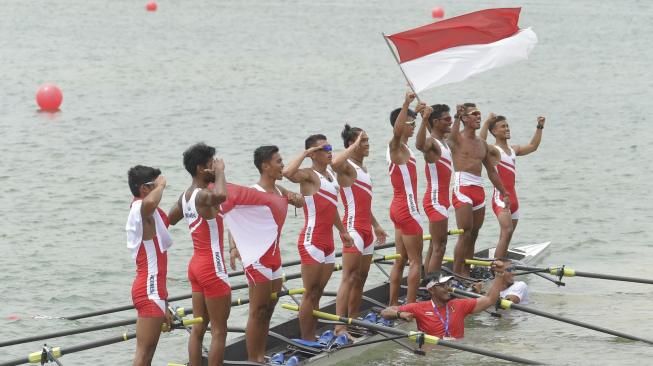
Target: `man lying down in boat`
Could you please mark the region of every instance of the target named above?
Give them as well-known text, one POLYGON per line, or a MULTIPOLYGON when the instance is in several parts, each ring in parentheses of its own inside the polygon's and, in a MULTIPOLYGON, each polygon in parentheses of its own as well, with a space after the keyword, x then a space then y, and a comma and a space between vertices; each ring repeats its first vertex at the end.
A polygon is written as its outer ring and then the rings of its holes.
POLYGON ((451 296, 451 282, 454 276, 443 276, 438 273, 430 273, 425 277, 426 288, 431 298, 430 300, 397 306, 391 306, 383 310, 380 315, 386 319, 401 319, 409 321, 416 320, 418 330, 425 333, 447 340, 455 339, 464 337, 464 320, 467 315, 483 311, 495 305, 500 296, 500 292, 510 286, 508 281, 512 281, 511 268, 504 262, 497 260, 492 262, 492 267, 495 277, 489 290, 484 296, 477 298, 456 299, 451 296))

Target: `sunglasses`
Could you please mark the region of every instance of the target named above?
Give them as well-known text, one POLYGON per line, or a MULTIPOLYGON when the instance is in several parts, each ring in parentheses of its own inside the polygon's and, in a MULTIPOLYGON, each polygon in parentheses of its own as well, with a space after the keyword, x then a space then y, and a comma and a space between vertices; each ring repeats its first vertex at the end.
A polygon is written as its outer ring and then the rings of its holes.
POLYGON ((475 111, 474 111, 470 113, 466 114, 466 116, 472 115, 477 116, 481 116, 481 112, 477 110, 475 111))
POLYGON ((411 126, 411 127, 415 127, 416 125, 416 121, 414 120, 410 120, 412 121, 406 121, 405 123, 411 126))
POLYGON ((321 150, 325 151, 326 152, 331 152, 333 150, 332 145, 328 144, 323 146, 322 146, 321 150))
POLYGON ((155 184, 155 182, 153 181, 148 181, 150 182, 143 183, 143 185, 148 186, 154 186, 155 184))

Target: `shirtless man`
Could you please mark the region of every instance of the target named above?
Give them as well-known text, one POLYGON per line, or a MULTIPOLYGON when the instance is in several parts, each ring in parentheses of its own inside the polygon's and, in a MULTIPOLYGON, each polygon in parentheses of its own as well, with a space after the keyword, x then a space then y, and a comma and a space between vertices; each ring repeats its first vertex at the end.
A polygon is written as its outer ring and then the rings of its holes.
POLYGON ((159 169, 138 165, 128 170, 128 182, 133 198, 126 226, 127 236, 127 246, 132 252, 132 258, 136 264, 136 275, 132 288, 132 299, 138 314, 136 326, 137 346, 133 362, 133 366, 150 366, 154 355, 161 331, 162 324, 167 322, 170 327, 171 315, 167 308, 167 299, 168 295, 166 286, 167 264, 167 251, 172 243, 168 230, 168 219, 166 215, 158 206, 161 200, 166 181, 159 169))
POLYGON ((302 340, 315 341, 315 333, 317 322, 311 311, 319 309, 319 301, 326 285, 333 271, 335 259, 335 249, 333 237, 333 226, 337 227, 345 248, 353 246, 353 241, 341 222, 337 207, 338 192, 339 188, 336 178, 330 167, 332 160, 332 147, 328 142, 326 136, 319 134, 308 136, 305 142, 305 150, 287 166, 283 170, 283 175, 292 182, 300 184, 300 189, 305 201, 304 207, 305 223, 298 239, 298 249, 300 254, 302 279, 305 290, 299 310, 299 321, 302 340), (313 165, 309 168, 299 168, 306 157, 310 157, 313 165))
POLYGON ((473 257, 475 244, 479 231, 483 224, 485 212, 485 196, 482 178, 482 165, 486 169, 488 177, 494 186, 503 196, 506 207, 510 206, 509 196, 491 162, 491 155, 493 151, 489 150, 486 142, 476 136, 476 130, 480 128, 481 113, 473 103, 466 103, 458 106, 448 144, 451 146, 454 169, 454 185, 452 199, 455 210, 457 226, 465 232, 459 236, 454 252, 454 272, 464 276, 469 276, 470 266, 465 264, 465 260, 473 257), (460 131, 461 120, 464 125, 464 130, 460 131))
POLYGON ((390 121, 393 128, 393 136, 388 145, 387 156, 390 177, 393 188, 393 198, 390 208, 390 216, 395 228, 395 240, 396 252, 402 255, 402 259, 394 262, 390 277, 390 286, 389 297, 390 305, 398 305, 398 296, 406 259, 410 262, 407 281, 408 285, 406 303, 415 302, 420 279, 420 272, 422 260, 423 232, 421 225, 421 216, 417 203, 417 176, 416 159, 407 144, 408 140, 414 133, 416 114, 425 108, 425 104, 419 103, 414 113, 409 107, 416 95, 411 92, 407 92, 402 107, 394 110, 390 116, 390 121))
MULTIPOLYGON (((283 273, 280 244, 280 235, 275 242, 262 257, 245 268, 245 273, 249 283, 249 314, 245 336, 249 361, 264 363, 270 320, 277 302, 277 298, 272 298, 270 293, 275 293, 281 290, 283 273)), ((303 207, 304 199, 300 194, 291 192, 275 183, 283 178, 282 173, 284 165, 278 146, 261 146, 254 151, 254 163, 260 174, 259 181, 252 187, 259 191, 282 197, 287 197, 289 203, 297 207, 303 207)), ((230 234, 230 262, 232 270, 236 270, 235 260, 240 257, 232 236, 230 234)))
POLYGON ((187 220, 195 250, 188 266, 188 275, 192 288, 192 304, 194 316, 205 319, 203 324, 193 325, 188 346, 190 365, 195 366, 202 365, 202 343, 209 321, 211 325, 211 343, 208 356, 209 366, 222 365, 227 331, 227 322, 231 306, 231 292, 223 252, 223 219, 220 206, 227 198, 226 180, 224 173, 225 166, 223 160, 215 158, 215 148, 200 142, 188 148, 183 155, 184 166, 192 178, 192 183, 169 212, 170 223, 174 225, 183 218, 187 220))
POLYGON ((446 249, 448 225, 448 210, 450 206, 449 189, 451 177, 453 170, 451 151, 444 137, 451 132, 452 119, 449 112, 450 108, 443 104, 437 104, 422 110, 422 122, 416 138, 416 148, 424 153, 425 165, 425 173, 427 181, 427 187, 424 195, 423 204, 424 210, 429 219, 429 228, 431 239, 424 265, 426 273, 439 272, 446 249), (431 133, 427 135, 427 128, 431 133))
MULTIPOLYGON (((342 265, 342 276, 336 299, 336 313, 341 316, 353 318, 357 317, 364 287, 370 267, 375 243, 380 244, 385 243, 387 235, 377 221, 372 213, 372 180, 363 162, 365 157, 369 156, 369 139, 365 131, 357 127, 351 127, 346 123, 341 135, 346 149, 335 157, 331 166, 336 172, 342 200, 345 207, 343 223, 353 240, 355 245, 343 248, 342 265)), ((336 335, 346 332, 346 325, 335 325, 335 331, 336 335)))
POLYGON ((506 190, 510 193, 510 206, 507 210, 501 195, 495 188, 492 201, 493 210, 500 224, 500 234, 498 243, 494 253, 495 258, 506 257, 511 239, 519 219, 519 204, 515 188, 516 166, 516 156, 524 156, 536 151, 541 141, 545 118, 541 116, 537 118, 536 130, 529 144, 509 146, 508 141, 511 137, 507 119, 503 116, 496 116, 491 112, 478 134, 481 139, 486 140, 488 131, 495 137, 495 145, 488 145, 499 152, 500 158, 497 162, 496 169, 506 190))

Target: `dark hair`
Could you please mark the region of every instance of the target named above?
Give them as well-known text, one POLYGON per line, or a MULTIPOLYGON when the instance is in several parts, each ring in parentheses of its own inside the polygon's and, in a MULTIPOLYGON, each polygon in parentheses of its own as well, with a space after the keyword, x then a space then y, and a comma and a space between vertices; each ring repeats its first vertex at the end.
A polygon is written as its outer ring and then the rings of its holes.
POLYGON ((140 186, 146 183, 154 181, 162 172, 158 169, 141 165, 136 165, 128 170, 128 183, 130 190, 135 197, 140 196, 140 186))
POLYGON ((356 127, 352 127, 348 124, 345 124, 345 126, 341 133, 341 136, 343 140, 345 149, 346 148, 348 148, 350 144, 354 141, 355 141, 358 136, 363 130, 360 128, 356 127))
POLYGON ((265 145, 259 147, 255 150, 253 155, 254 157, 254 164, 260 173, 262 171, 262 164, 271 160, 273 155, 279 151, 278 147, 274 145, 265 145))
MULTIPOLYGON (((397 108, 390 113, 390 122, 393 127, 394 127, 395 123, 396 120, 401 111, 402 108, 397 108)), ((415 117, 418 115, 413 110, 409 108, 407 112, 408 116, 411 117, 415 117)))
POLYGON ((489 123, 489 129, 490 133, 494 136, 494 134, 492 131, 495 127, 498 122, 505 121, 506 119, 506 117, 501 115, 497 115, 494 120, 489 123))
POLYGON ((467 102, 462 105, 466 108, 472 107, 476 107, 476 104, 471 102, 467 102))
POLYGON ((310 147, 314 146, 317 141, 322 140, 327 140, 326 136, 322 134, 316 134, 309 136, 305 141, 305 149, 309 149, 310 147))
POLYGON ((189 147, 183 154, 183 163, 186 170, 187 170, 193 178, 196 174, 196 170, 198 165, 207 165, 211 159, 215 156, 216 150, 213 146, 209 146, 202 142, 196 144, 189 147))
POLYGON ((441 118, 443 114, 450 111, 450 109, 448 105, 444 104, 437 104, 430 106, 433 110, 430 115, 429 118, 428 122, 430 127, 432 128, 433 126, 433 122, 437 119, 441 118))

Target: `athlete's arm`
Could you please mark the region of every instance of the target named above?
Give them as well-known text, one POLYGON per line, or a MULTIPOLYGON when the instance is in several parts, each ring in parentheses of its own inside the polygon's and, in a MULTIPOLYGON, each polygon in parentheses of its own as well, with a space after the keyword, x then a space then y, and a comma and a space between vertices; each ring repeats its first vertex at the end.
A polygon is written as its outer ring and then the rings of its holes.
POLYGON ((376 245, 381 245, 385 244, 388 235, 380 225, 373 214, 371 214, 371 221, 374 232, 375 235, 377 239, 376 241, 376 245))
POLYGON ((177 223, 184 217, 182 207, 181 200, 184 195, 183 193, 181 194, 177 202, 172 206, 168 213, 169 224, 171 225, 175 225, 177 223))
POLYGON ((454 117, 454 122, 451 128, 451 131, 449 137, 450 144, 453 148, 453 146, 457 145, 459 139, 460 133, 460 126, 462 117, 465 112, 465 108, 464 105, 456 105, 456 113, 454 117))
POLYGON ((410 321, 414 318, 413 313, 405 311, 399 311, 399 306, 391 306, 382 310, 380 314, 384 319, 403 319, 409 321, 410 321))
POLYGON ((293 160, 291 161, 289 165, 284 167, 282 174, 289 180, 294 183, 299 183, 307 181, 311 179, 310 171, 306 169, 300 169, 300 167, 305 158, 315 151, 316 151, 322 148, 322 145, 312 147, 306 150, 299 155, 293 160))
POLYGON ((288 199, 288 203, 298 208, 303 207, 305 203, 304 197, 300 194, 295 192, 290 191, 281 186, 275 186, 280 190, 281 194, 287 198, 288 199))
POLYGON ((490 113, 487 119, 486 119, 481 127, 479 134, 479 138, 483 140, 487 140, 487 139, 489 128, 490 123, 495 119, 496 119, 496 115, 494 113, 490 113))
POLYGON ((518 296, 514 295, 508 295, 504 298, 510 301, 515 304, 519 304, 520 300, 520 298, 518 296))
POLYGON ((343 243, 344 247, 350 247, 354 245, 353 240, 343 225, 338 211, 336 209, 336 212, 334 216, 334 226, 336 227, 340 234, 341 239, 343 243))
POLYGON ((155 186, 146 197, 142 200, 141 213, 141 217, 151 217, 158 206, 161 200, 163 191, 166 185, 166 180, 163 175, 159 175, 154 182, 155 186))
POLYGON ((496 170, 492 164, 493 160, 489 145, 488 145, 483 141, 484 145, 485 143, 486 153, 485 157, 483 160, 483 164, 487 172, 489 180, 491 181, 493 185, 503 196, 507 196, 507 192, 504 187, 496 170))
POLYGON ((472 313, 477 313, 485 310, 490 307, 495 305, 499 298, 500 292, 504 286, 504 282, 503 273, 505 270, 505 264, 501 261, 493 261, 492 267, 495 272, 495 278, 490 289, 487 294, 477 299, 476 305, 472 311, 472 313))
POLYGON ((422 118, 419 130, 417 132, 415 145, 418 150, 424 152, 428 150, 427 146, 431 139, 427 139, 427 131, 430 132, 430 128, 428 123, 432 109, 429 105, 423 109, 422 114, 422 118))
POLYGON ((196 198, 196 202, 201 206, 206 206, 214 209, 219 207, 222 202, 226 201, 227 197, 226 180, 224 172, 225 167, 224 160, 215 158, 213 161, 212 166, 212 171, 215 177, 214 188, 210 190, 204 189, 199 192, 196 198))
POLYGON ((358 148, 360 147, 361 142, 364 137, 367 137, 364 131, 361 131, 356 139, 354 143, 350 144, 344 151, 336 155, 333 159, 331 165, 334 170, 340 175, 341 174, 345 175, 349 177, 353 177, 355 173, 355 169, 349 164, 347 162, 358 148))
POLYGON ((230 256, 230 266, 232 270, 236 270, 236 259, 241 259, 239 252, 237 248, 236 243, 230 231, 228 231, 229 252, 230 256))
POLYGON ((541 128, 536 128, 535 134, 533 136, 529 144, 522 146, 517 145, 513 146, 516 156, 523 156, 531 153, 537 150, 541 141, 543 129, 545 121, 545 117, 541 116, 537 118, 537 125, 541 128))
POLYGON ((391 152, 401 147, 401 137, 403 133, 404 128, 408 127, 406 123, 408 120, 408 110, 410 105, 416 96, 415 94, 410 91, 406 93, 405 99, 400 112, 395 121, 393 128, 393 136, 390 142, 390 148, 391 152))

